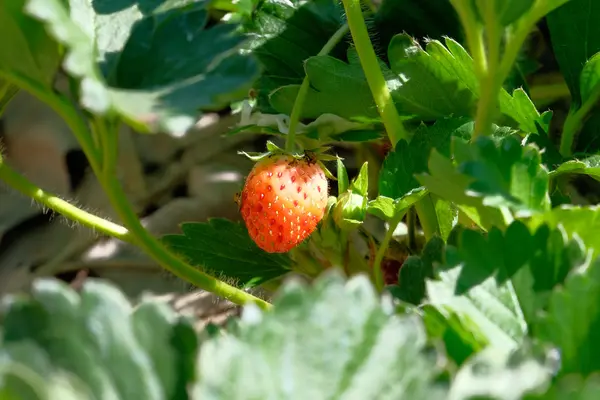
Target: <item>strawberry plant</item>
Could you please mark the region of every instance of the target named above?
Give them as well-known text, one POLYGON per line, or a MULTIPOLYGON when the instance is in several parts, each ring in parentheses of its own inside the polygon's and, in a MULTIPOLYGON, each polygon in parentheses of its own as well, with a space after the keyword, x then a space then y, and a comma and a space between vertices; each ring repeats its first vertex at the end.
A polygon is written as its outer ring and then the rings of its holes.
POLYGON ((600 3, 593 0, 291 0, 213 0, 8 0, 0 3, 0 115, 18 91, 26 91, 52 108, 71 129, 120 221, 112 222, 77 206, 77 202, 40 189, 0 155, 0 179, 8 186, 74 222, 138 247, 171 275, 243 307, 242 316, 224 325, 196 332, 192 320, 149 298, 134 306, 114 285, 90 278, 78 292, 51 276, 37 279, 26 292, 5 296, 0 313, 0 398, 13 399, 438 399, 597 399, 600 395, 600 210, 594 203, 600 187, 600 109, 600 3), (256 135, 263 139, 264 153, 238 152, 255 163, 236 196, 240 221, 214 218, 204 222, 182 222, 179 233, 156 238, 144 226, 124 190, 117 165, 120 129, 125 126, 140 134, 186 135, 204 112, 233 112, 238 121, 223 137, 256 135), (58 76, 67 77, 68 88, 56 84, 58 76))

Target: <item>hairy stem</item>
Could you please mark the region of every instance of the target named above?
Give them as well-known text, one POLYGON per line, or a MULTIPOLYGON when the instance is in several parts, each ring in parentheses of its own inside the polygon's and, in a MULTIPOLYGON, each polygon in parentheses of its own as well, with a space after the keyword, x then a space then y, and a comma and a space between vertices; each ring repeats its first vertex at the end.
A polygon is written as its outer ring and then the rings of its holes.
POLYGON ((580 108, 575 111, 571 110, 567 116, 563 126, 563 130, 560 143, 560 152, 562 156, 566 158, 572 156, 574 139, 576 135, 582 127, 585 119, 591 110, 597 103, 600 98, 600 90, 596 90, 584 104, 580 108))
POLYGON ((361 64, 379 113, 382 119, 389 138, 393 146, 401 139, 409 140, 409 137, 397 112, 388 87, 382 72, 376 55, 370 40, 365 22, 362 13, 360 0, 343 0, 345 10, 348 23, 361 64))
MULTIPOLYGON (((136 238, 138 246, 142 249, 164 268, 170 272, 204 290, 209 291, 234 303, 240 305, 250 302, 254 302, 263 309, 268 309, 271 305, 267 302, 217 279, 193 267, 174 254, 161 242, 152 235, 144 228, 135 212, 132 208, 119 182, 115 169, 115 162, 110 161, 102 170, 99 177, 113 207, 125 225, 136 238)), ((94 123, 103 139, 104 151, 117 155, 118 135, 117 125, 98 118, 94 123)))
POLYGON ((115 172, 113 174, 117 150, 118 133, 114 121, 110 121, 110 130, 106 125, 107 121, 100 119, 94 121, 95 128, 101 136, 107 135, 100 140, 104 151, 113 151, 111 155, 103 155, 102 150, 95 145, 90 128, 76 108, 67 98, 48 89, 31 83, 16 76, 0 71, 0 75, 33 95, 50 106, 57 114, 61 116, 76 137, 113 206, 123 221, 127 229, 108 223, 104 220, 84 212, 62 200, 49 196, 17 174, 1 162, 1 178, 5 179, 15 188, 68 217, 112 236, 118 235, 123 236, 144 250, 160 265, 175 275, 205 290, 227 299, 238 305, 253 302, 263 309, 268 309, 272 306, 267 302, 208 275, 188 264, 171 252, 157 239, 152 236, 142 225, 138 217, 132 209, 122 189, 115 172))
POLYGON ((373 265, 373 270, 375 278, 375 285, 378 290, 382 291, 385 285, 382 268, 381 264, 389 246, 389 244, 393 236, 393 234, 396 229, 404 216, 404 213, 399 213, 395 218, 390 221, 388 229, 377 251, 373 265))
MULTIPOLYGON (((296 130, 303 110, 304 103, 310 87, 310 82, 307 75, 304 78, 297 95, 290 117, 290 122, 286 142, 286 149, 289 153, 294 151, 296 130)), ((333 49, 347 33, 349 28, 347 24, 344 24, 334 33, 317 55, 320 56, 329 54, 333 49)))
POLYGON ((89 213, 56 196, 45 191, 35 185, 5 163, 0 154, 0 180, 2 180, 14 189, 54 211, 59 213, 71 220, 102 233, 135 245, 135 239, 126 228, 114 223, 89 213))

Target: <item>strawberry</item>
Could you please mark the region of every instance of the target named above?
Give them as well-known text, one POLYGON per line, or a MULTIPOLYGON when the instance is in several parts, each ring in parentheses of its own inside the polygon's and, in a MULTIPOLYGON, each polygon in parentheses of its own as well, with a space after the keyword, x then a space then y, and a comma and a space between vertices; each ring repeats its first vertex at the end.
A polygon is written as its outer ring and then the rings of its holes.
POLYGON ((312 234, 324 215, 328 197, 328 183, 324 172, 319 163, 308 157, 296 157, 286 154, 273 154, 258 161, 247 178, 240 199, 240 211, 251 238, 262 249, 270 253, 284 253, 294 248, 312 234))

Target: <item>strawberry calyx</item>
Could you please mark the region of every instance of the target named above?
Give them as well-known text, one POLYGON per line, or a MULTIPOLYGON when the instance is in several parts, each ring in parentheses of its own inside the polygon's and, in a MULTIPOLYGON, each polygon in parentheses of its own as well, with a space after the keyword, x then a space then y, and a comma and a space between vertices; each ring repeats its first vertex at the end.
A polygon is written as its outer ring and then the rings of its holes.
POLYGON ((328 146, 323 146, 318 148, 302 151, 304 152, 289 152, 279 147, 271 141, 267 141, 266 145, 267 151, 265 152, 252 152, 238 151, 238 155, 243 155, 255 162, 262 160, 268 157, 284 155, 290 156, 299 160, 306 160, 310 163, 315 163, 319 165, 328 179, 337 180, 335 176, 330 172, 323 162, 326 161, 335 161, 343 158, 325 153, 332 148, 328 146))

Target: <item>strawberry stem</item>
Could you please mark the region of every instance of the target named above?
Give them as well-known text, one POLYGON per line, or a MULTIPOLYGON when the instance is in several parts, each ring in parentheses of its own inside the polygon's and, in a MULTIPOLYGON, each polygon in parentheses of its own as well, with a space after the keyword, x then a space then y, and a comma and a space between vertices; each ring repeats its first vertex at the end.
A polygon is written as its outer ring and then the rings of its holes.
POLYGON ((125 228, 88 213, 43 191, 13 170, 0 159, 0 177, 17 190, 74 221, 108 235, 136 245, 142 249, 166 270, 200 288, 213 293, 239 305, 253 302, 263 309, 269 309, 271 304, 246 292, 219 280, 186 263, 162 244, 159 240, 151 235, 142 225, 124 193, 115 171, 118 139, 117 120, 97 118, 92 121, 93 128, 91 129, 71 101, 64 96, 11 74, 2 72, 1 76, 10 82, 29 92, 48 105, 63 118, 79 142, 94 172, 108 196, 112 205, 124 222, 125 228), (99 139, 98 145, 94 141, 94 133, 99 139))
MULTIPOLYGON (((307 74, 305 76, 299 90, 290 116, 290 120, 286 143, 286 151, 293 152, 295 144, 295 136, 303 108, 310 86, 310 82, 307 74)), ((318 56, 328 55, 333 49, 347 33, 349 28, 347 24, 344 24, 333 34, 317 55, 318 56)))
POLYGON ((360 61, 378 111, 382 119, 389 138, 393 146, 401 139, 408 140, 409 136, 402 123, 395 106, 385 79, 383 75, 376 55, 370 40, 365 22, 362 13, 360 0, 342 0, 345 10, 348 23, 360 61))
POLYGON ((385 285, 382 268, 381 267, 382 262, 388 248, 394 232, 398 226, 404 216, 404 213, 400 213, 400 214, 390 221, 387 231, 377 251, 373 265, 374 274, 375 278, 375 285, 378 291, 382 291, 385 285))

